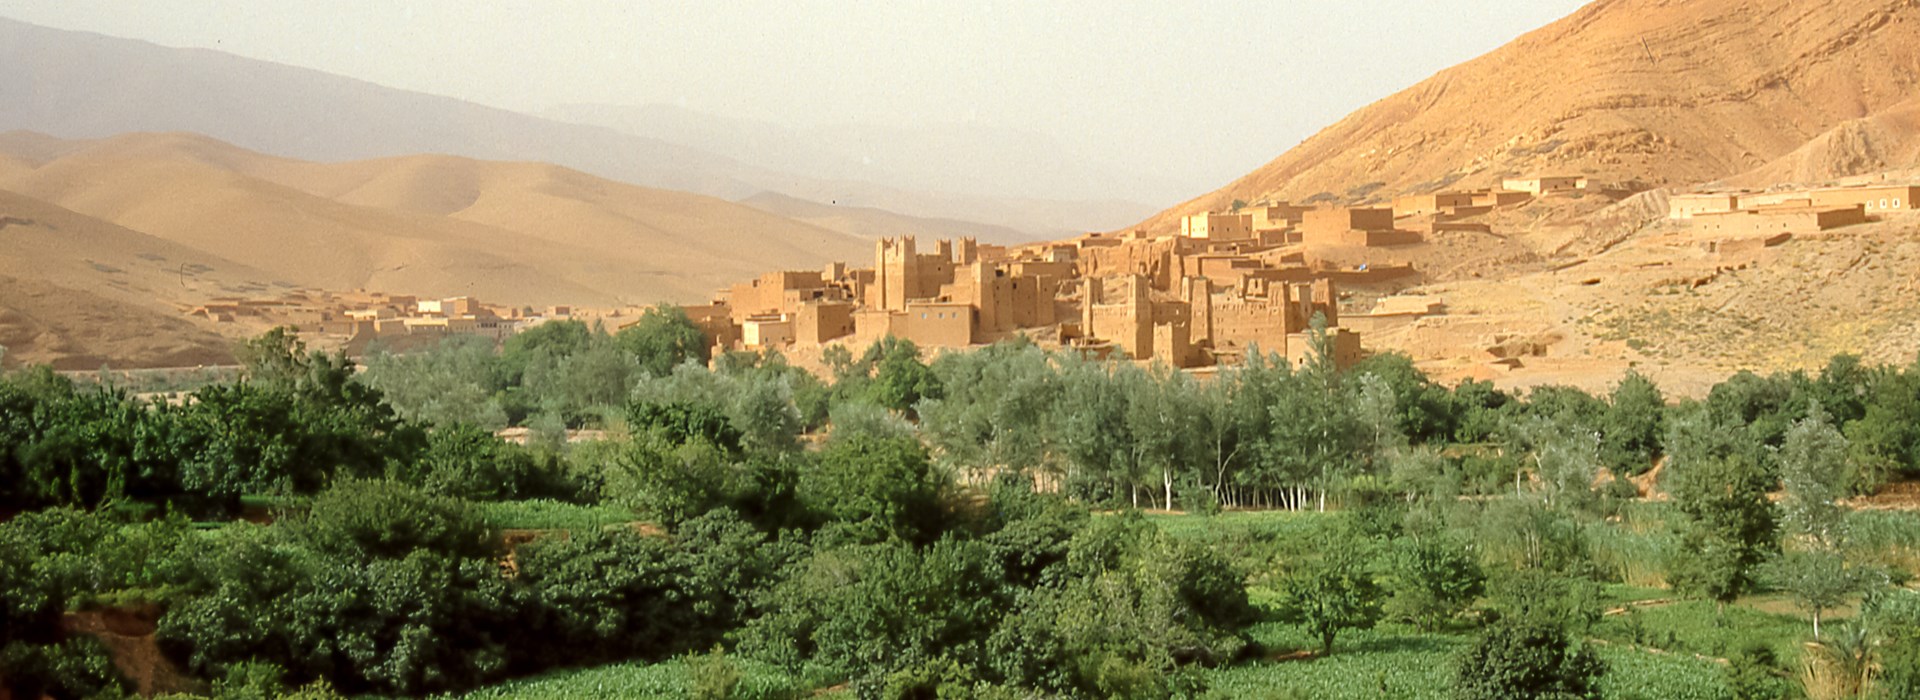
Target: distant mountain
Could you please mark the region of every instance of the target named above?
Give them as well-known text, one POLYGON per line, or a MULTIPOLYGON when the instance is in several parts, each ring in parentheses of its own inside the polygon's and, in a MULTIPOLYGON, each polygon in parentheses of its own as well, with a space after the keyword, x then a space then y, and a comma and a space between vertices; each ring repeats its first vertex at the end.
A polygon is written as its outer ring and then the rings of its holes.
POLYGON ((1649 0, 1598 0, 1569 16, 1481 57, 1447 70, 1347 117, 1225 188, 1179 205, 1143 223, 1164 230, 1181 214, 1223 207, 1237 200, 1322 198, 1338 201, 1379 201, 1394 194, 1496 184, 1502 176, 1529 174, 1581 174, 1605 181, 1681 186, 1737 175, 1773 162, 1846 122, 1874 116, 1911 97, 1920 77, 1920 3, 1904 0, 1751 0, 1744 2, 1649 0))
POLYGON ((1145 215, 1134 205, 1065 202, 956 195, 780 171, 662 140, 609 128, 554 121, 449 98, 395 89, 330 74, 206 50, 168 48, 145 42, 49 28, 0 18, 0 125, 0 129, 26 129, 66 138, 99 138, 127 132, 189 132, 203 134, 266 154, 331 162, 436 152, 482 159, 547 162, 634 184, 735 199, 771 190, 818 201, 836 200, 913 215, 976 220, 1042 234, 1107 227, 1145 215))
POLYGON ((645 135, 779 170, 806 174, 828 180, 877 182, 920 191, 949 192, 978 197, 1037 198, 1054 200, 1096 202, 1125 207, 1124 201, 1144 202, 1165 201, 1190 193, 1171 180, 1149 174, 1123 173, 1116 167, 1101 163, 1097 154, 1077 152, 1056 139, 1038 133, 972 124, 935 124, 914 128, 845 124, 794 128, 753 120, 727 118, 669 105, 630 106, 582 104, 558 106, 542 114, 557 120, 610 127, 632 134, 645 135))
MULTIPOLYGON (((870 241, 711 197, 638 187, 547 164, 494 162, 447 156, 412 156, 341 163, 318 163, 268 156, 201 136, 185 134, 132 134, 94 141, 66 141, 19 133, 0 135, 0 188, 223 261, 206 265, 215 269, 243 266, 247 274, 223 283, 230 294, 266 294, 291 286, 338 290, 357 288, 438 296, 470 294, 501 303, 601 305, 704 301, 715 289, 771 270, 813 268, 833 260, 864 260, 872 252, 870 241)), ((62 255, 55 239, 27 238, 8 256, 62 255)), ((30 278, 36 265, 11 273, 30 278)), ((183 255, 177 251, 160 253, 170 261, 183 255)), ((170 298, 172 287, 155 293, 170 298)))
POLYGON ((1039 239, 1014 229, 954 220, 910 217, 879 209, 823 204, 769 192, 745 199, 738 203, 790 219, 868 239, 912 235, 928 239, 972 237, 983 243, 1017 245, 1034 242, 1039 239))

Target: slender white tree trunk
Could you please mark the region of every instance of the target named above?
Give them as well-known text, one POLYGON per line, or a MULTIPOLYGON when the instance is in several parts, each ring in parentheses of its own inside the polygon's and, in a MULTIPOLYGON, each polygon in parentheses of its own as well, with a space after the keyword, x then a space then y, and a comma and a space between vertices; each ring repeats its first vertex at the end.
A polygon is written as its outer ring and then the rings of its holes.
POLYGON ((1163 471, 1163 478, 1165 499, 1165 509, 1170 511, 1173 510, 1172 495, 1172 480, 1170 468, 1165 468, 1163 471))

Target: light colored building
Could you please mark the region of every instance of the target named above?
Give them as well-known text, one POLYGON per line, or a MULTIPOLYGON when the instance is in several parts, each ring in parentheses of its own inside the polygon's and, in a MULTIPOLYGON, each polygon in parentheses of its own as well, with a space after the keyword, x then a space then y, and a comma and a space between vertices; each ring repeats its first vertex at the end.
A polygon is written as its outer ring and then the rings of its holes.
POLYGON ((747 348, 764 349, 784 347, 794 342, 794 323, 784 315, 753 316, 742 323, 742 342, 747 348))
POLYGON ((1230 213, 1205 213, 1182 217, 1180 235, 1189 238, 1213 241, 1238 241, 1252 238, 1254 230, 1254 218, 1252 214, 1230 213))
POLYGON ((1448 192, 1432 194, 1403 196, 1394 199, 1393 211, 1396 216, 1413 216, 1439 213, 1456 209, 1476 206, 1475 197, 1472 193, 1448 192))
POLYGON ((1739 210, 1741 194, 1737 193, 1688 193, 1671 195, 1669 199, 1669 219, 1686 220, 1702 214, 1716 214, 1739 210))
POLYGON ((1526 192, 1535 196, 1541 196, 1570 193, 1586 189, 1588 185, 1588 178, 1576 176, 1541 176, 1543 177, 1516 179, 1504 179, 1502 185, 1505 190, 1526 192))
POLYGON ((1783 233, 1796 234, 1813 233, 1866 222, 1867 216, 1863 206, 1857 205, 1842 207, 1773 207, 1694 215, 1694 227, 1701 232, 1730 237, 1768 235, 1783 233))

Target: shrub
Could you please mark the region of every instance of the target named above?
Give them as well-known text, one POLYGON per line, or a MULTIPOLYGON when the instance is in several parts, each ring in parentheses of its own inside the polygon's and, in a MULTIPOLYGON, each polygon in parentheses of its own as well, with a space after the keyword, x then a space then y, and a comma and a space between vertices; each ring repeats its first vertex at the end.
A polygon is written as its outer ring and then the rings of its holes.
POLYGON ((1605 665, 1585 643, 1575 643, 1561 627, 1520 621, 1503 621, 1491 627, 1459 658, 1453 696, 1459 700, 1508 700, 1514 698, 1532 698, 1596 700, 1600 697, 1598 679, 1605 671, 1605 665))

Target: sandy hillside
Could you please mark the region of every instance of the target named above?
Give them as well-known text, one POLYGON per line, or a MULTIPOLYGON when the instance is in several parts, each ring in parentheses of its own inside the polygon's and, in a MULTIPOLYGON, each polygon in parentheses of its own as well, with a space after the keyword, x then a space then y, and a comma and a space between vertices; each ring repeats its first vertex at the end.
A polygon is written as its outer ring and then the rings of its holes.
POLYGON ((0 187, 259 269, 271 285, 334 289, 367 288, 426 295, 470 294, 516 303, 601 305, 703 300, 717 287, 767 270, 814 267, 834 259, 861 259, 872 254, 867 241, 714 198, 629 186, 550 165, 490 162, 442 156, 420 156, 324 165, 265 156, 203 137, 179 134, 130 134, 97 141, 63 143, 18 134, 0 140, 1 153, 17 165, 0 165, 0 187))
POLYGON ((8 348, 6 363, 50 363, 61 369, 95 369, 106 363, 118 367, 187 366, 230 363, 229 339, 187 320, 181 308, 220 295, 262 293, 271 288, 265 273, 219 257, 84 216, 9 191, 0 193, 0 273, 0 345, 8 348))
POLYGON ((1815 137, 1797 149, 1763 166, 1727 179, 1721 184, 1734 187, 1767 188, 1779 183, 1808 183, 1845 182, 1890 172, 1899 173, 1920 169, 1920 96, 1864 118, 1846 121, 1815 137))
POLYGON ((1680 185, 1724 178, 1767 164, 1845 122, 1875 115, 1911 97, 1920 78, 1920 6, 1905 0, 1754 0, 1743 2, 1652 0, 1599 0, 1560 21, 1359 110, 1240 180, 1147 220, 1145 226, 1167 230, 1177 216, 1242 200, 1327 198, 1352 201, 1453 187, 1484 186, 1512 174, 1585 174, 1603 181, 1680 185))

